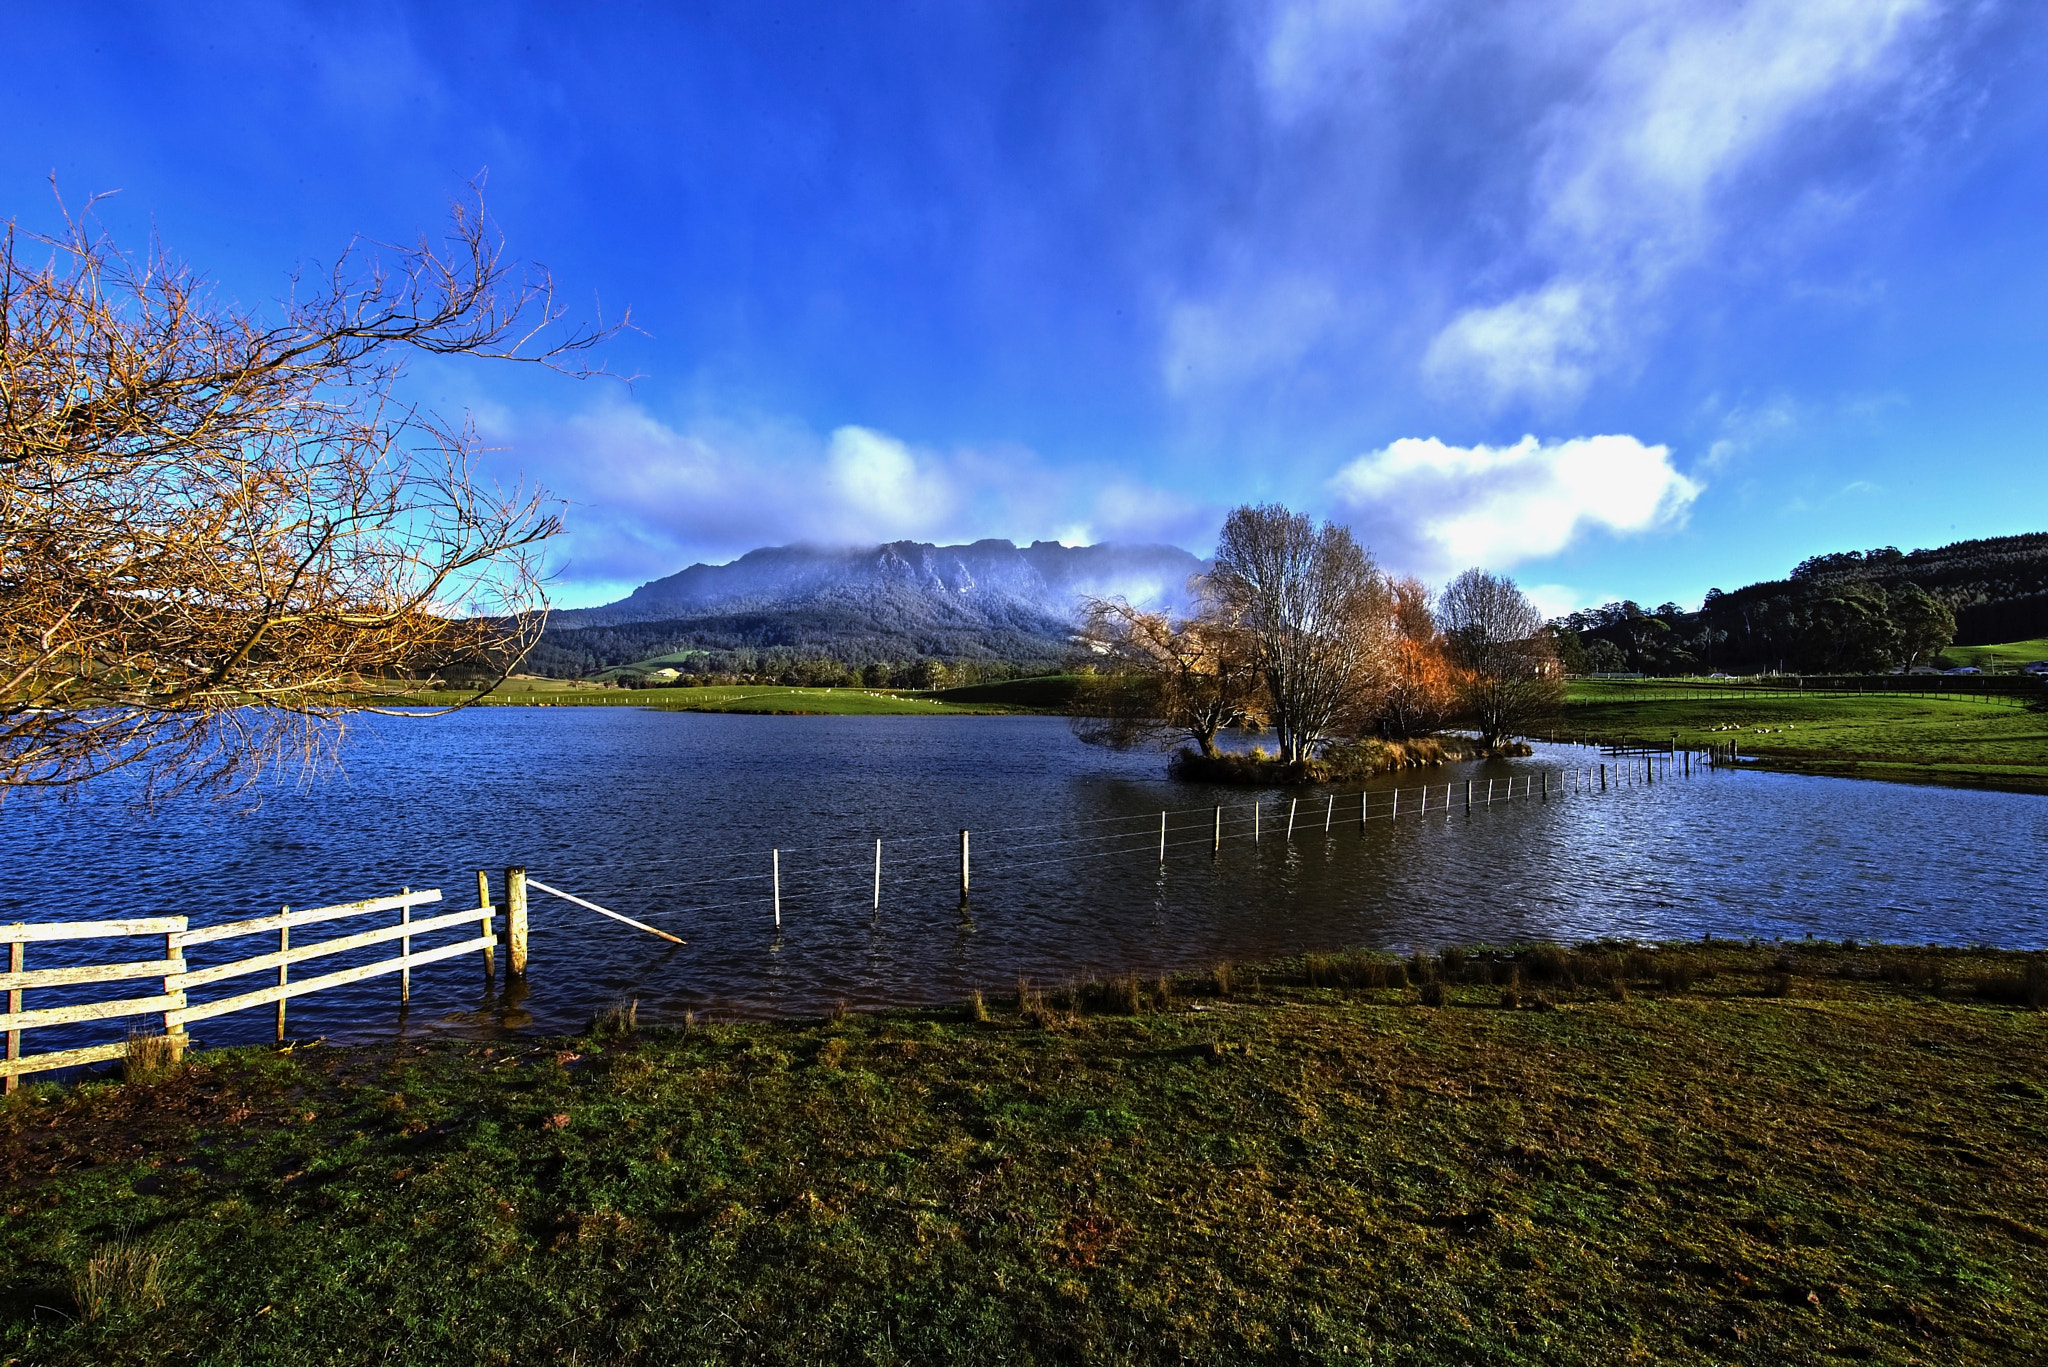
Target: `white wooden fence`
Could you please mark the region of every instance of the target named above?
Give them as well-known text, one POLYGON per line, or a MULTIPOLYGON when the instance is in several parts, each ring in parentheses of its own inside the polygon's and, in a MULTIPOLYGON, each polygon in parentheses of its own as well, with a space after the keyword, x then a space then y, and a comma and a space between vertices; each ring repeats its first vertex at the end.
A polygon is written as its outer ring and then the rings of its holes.
POLYGON ((287 999, 392 973, 400 974, 400 1000, 409 998, 411 970, 467 953, 484 952, 488 970, 497 940, 484 876, 480 874, 478 906, 415 920, 413 908, 442 901, 440 889, 413 891, 330 906, 195 928, 182 916, 102 921, 0 924, 0 942, 8 946, 8 966, 0 981, 7 994, 7 1010, 0 1018, 8 1042, 0 1073, 11 1092, 22 1075, 121 1058, 130 1047, 126 1040, 22 1056, 22 1033, 40 1028, 133 1018, 160 1024, 175 1057, 185 1050, 187 1024, 274 1003, 278 1039, 283 1040, 287 999), (26 965, 28 945, 102 939, 149 939, 161 946, 160 956, 109 963, 32 968, 26 965), (59 988, 154 979, 161 990, 149 995, 63 1005, 26 1007, 25 994, 59 988), (186 949, 250 936, 275 934, 276 951, 197 968, 186 961, 186 949), (398 941, 397 956, 294 980, 292 967, 320 957, 398 941), (293 929, 379 913, 396 913, 396 923, 293 947, 293 929), (188 991, 263 971, 275 973, 275 984, 193 1004, 188 991), (412 938, 464 926, 477 926, 480 933, 462 941, 415 952, 412 938))

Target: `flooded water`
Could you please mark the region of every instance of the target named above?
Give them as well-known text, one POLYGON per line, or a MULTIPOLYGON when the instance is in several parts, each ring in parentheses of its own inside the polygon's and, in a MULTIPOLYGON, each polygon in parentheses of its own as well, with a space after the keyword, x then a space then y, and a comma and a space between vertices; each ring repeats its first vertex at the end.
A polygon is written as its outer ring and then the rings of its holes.
MULTIPOLYGON (((70 804, 10 801, 1 812, 0 922, 185 914, 196 926, 428 886, 448 899, 419 916, 474 904, 475 872, 524 865, 538 880, 683 936, 681 948, 535 891, 530 970, 523 991, 484 979, 477 954, 415 970, 411 1006, 400 1013, 395 978, 378 977, 292 1001, 290 1034, 345 1039, 435 1029, 578 1029, 601 1007, 637 998, 642 1019, 795 1013, 958 999, 969 990, 1127 970, 1151 972, 1316 948, 1598 938, 1805 937, 2048 945, 2048 800, 2035 796, 1726 771, 1577 792, 1566 773, 1601 761, 1578 747, 1541 747, 1533 758, 1458 765, 1374 782, 1373 819, 1361 828, 1357 790, 1252 793, 1169 781, 1158 753, 1114 754, 1082 746, 1056 718, 785 718, 566 708, 483 710, 428 722, 373 718, 362 724, 344 776, 271 793, 253 813, 193 801, 138 814, 111 788, 70 804), (972 899, 963 918, 958 891, 959 829, 972 830, 972 899), (773 924, 771 850, 781 850, 781 926, 773 924), (1484 805, 1486 786, 1513 779, 1518 797, 1484 805), (875 839, 883 840, 881 907, 872 905, 875 839), (1211 852, 1215 804, 1226 805, 1223 850, 1211 852), (1461 801, 1468 778, 1483 801, 1468 817, 1461 801), (1548 773, 1550 800, 1518 793, 1548 773), (1434 785, 1427 815, 1415 812, 1422 781, 1434 785), (1385 819, 1397 785, 1402 815, 1385 819)), ((32 945, 30 967, 160 953, 128 944, 32 945)), ((270 1037, 272 1012, 265 1007, 192 1027, 210 1045, 270 1037)), ((27 1053, 120 1037, 115 1025, 33 1031, 27 1053)), ((261 936, 191 952, 201 965, 276 948, 261 936)), ((385 947, 294 968, 296 978, 393 952, 385 947)), ((293 932, 295 946, 363 927, 346 921, 293 932)), ((192 994, 213 997, 274 982, 274 970, 192 994)), ((25 1004, 79 999, 52 989, 25 1004)))

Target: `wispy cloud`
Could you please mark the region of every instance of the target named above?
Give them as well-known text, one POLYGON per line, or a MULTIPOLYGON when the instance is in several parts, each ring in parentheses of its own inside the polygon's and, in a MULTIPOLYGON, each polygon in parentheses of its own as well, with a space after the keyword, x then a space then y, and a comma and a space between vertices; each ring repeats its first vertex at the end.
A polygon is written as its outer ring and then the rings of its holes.
POLYGON ((1072 542, 1155 540, 1200 547, 1221 517, 1218 510, 1131 478, 1104 481, 1053 469, 1023 446, 934 450, 863 425, 845 425, 822 435, 791 421, 707 419, 687 426, 671 425, 635 403, 609 402, 565 419, 530 419, 523 428, 501 409, 489 434, 495 443, 512 446, 529 474, 568 501, 567 532, 556 548, 565 604, 595 601, 698 560, 721 561, 766 544, 868 544, 901 539, 958 542, 991 537, 1023 541, 1049 536, 1072 542))
MULTIPOLYGON (((1537 162, 1525 247, 1544 278, 1496 301, 1471 305, 1447 323, 1430 348, 1426 371, 1438 384, 1498 405, 1522 400, 1550 410, 1571 405, 1602 370, 1627 367, 1631 349, 1662 324, 1660 297, 1672 274, 1704 258, 1731 230, 1730 206, 1806 133, 1886 93, 1895 98, 1925 73, 1914 41, 1943 7, 1933 0, 1755 0, 1738 5, 1567 6, 1550 18, 1599 57, 1577 94, 1552 105, 1532 133, 1537 162)), ((1782 213, 1810 209, 1815 192, 1834 199, 1842 211, 1853 196, 1808 185, 1805 205, 1779 203, 1782 213)))
POLYGON ((1265 168, 1251 184, 1246 226, 1215 259, 1210 279, 1181 279, 1165 307, 1161 362, 1172 394, 1213 400, 1212 387, 1284 386, 1301 367, 1366 369, 1402 352, 1438 399, 1491 411, 1569 412, 1602 379, 1634 373, 1671 320, 1675 283, 1688 272, 1735 270, 1851 220, 1865 190, 1909 158, 1921 114, 1954 83, 1941 55, 1964 7, 1945 0, 1733 0, 1615 5, 1608 0, 1460 7, 1433 0, 1278 0, 1248 39, 1276 165, 1316 164, 1310 181, 1265 168))
POLYGON ((1474 564, 1502 570, 1559 553, 1588 532, 1638 533, 1677 525, 1704 487, 1672 466, 1668 448, 1610 434, 1546 444, 1531 435, 1510 446, 1452 446, 1435 439, 1402 439, 1353 461, 1331 479, 1329 489, 1336 512, 1393 568, 1433 579, 1474 564))

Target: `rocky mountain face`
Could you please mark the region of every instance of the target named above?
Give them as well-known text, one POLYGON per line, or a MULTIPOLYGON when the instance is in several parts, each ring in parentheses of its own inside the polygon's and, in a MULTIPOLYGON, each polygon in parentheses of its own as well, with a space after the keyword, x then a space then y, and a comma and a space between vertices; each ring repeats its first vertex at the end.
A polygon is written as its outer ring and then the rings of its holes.
POLYGON ((535 663, 552 673, 585 672, 683 650, 766 652, 860 663, 928 657, 1051 664, 1066 654, 1080 597, 1120 595, 1145 606, 1180 611, 1188 607, 1188 582, 1205 564, 1177 546, 1066 546, 1043 540, 1022 549, 1007 541, 989 540, 954 547, 904 541, 854 549, 792 546, 757 549, 726 565, 699 564, 643 586, 615 604, 556 612, 535 663))

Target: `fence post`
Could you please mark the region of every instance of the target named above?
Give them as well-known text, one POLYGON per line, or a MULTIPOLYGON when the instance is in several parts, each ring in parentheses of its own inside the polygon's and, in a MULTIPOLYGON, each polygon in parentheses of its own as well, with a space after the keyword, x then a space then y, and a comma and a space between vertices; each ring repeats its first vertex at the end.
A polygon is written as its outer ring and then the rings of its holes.
POLYGON ((1166 859, 1167 811, 1162 810, 1160 817, 1159 848, 1159 862, 1163 868, 1166 859))
MULTIPOLYGON (((481 910, 480 933, 486 939, 492 936, 494 915, 491 909, 490 892, 487 871, 477 869, 478 906, 481 910)), ((495 950, 487 945, 483 952, 487 981, 494 977, 495 961, 495 950)))
POLYGON ((1365 833, 1369 812, 1369 791, 1361 790, 1361 799, 1360 832, 1362 837, 1365 833))
MULTIPOLYGON (((19 974, 25 971, 25 941, 15 940, 9 944, 9 972, 19 974)), ((11 1061, 20 1057, 21 1031, 11 1029, 7 1032, 6 1057, 11 1061)), ((22 989, 10 988, 8 995, 8 1010, 10 1014, 19 1014, 22 1010, 22 989)), ((11 1073, 5 1078, 4 1091, 10 1093, 17 1089, 19 1078, 11 1073)), ((25 923, 16 922, 17 929, 25 923)))
POLYGON ((1547 803, 1548 797, 1548 775, 1546 770, 1541 774, 1541 789, 1540 796, 1542 801, 1547 803))
POLYGON ((873 909, 878 915, 881 885, 882 841, 879 837, 875 843, 875 852, 873 876, 873 909))
MULTIPOLYGON (((276 1041, 281 1045, 285 1039, 287 1008, 287 1000, 281 995, 276 1005, 275 1020, 276 1041)), ((289 951, 290 928, 287 923, 279 928, 279 954, 289 951)), ((288 985, 288 965, 280 962, 277 972, 277 986, 282 989, 288 985)), ((288 905, 281 908, 281 916, 288 916, 290 909, 288 905)))
POLYGON ((779 856, 779 847, 771 851, 772 896, 774 925, 779 930, 781 922, 779 856))
POLYGON ((1212 857, 1220 854, 1222 815, 1223 808, 1219 805, 1214 808, 1214 833, 1212 841, 1212 857))
POLYGON ((1390 814, 1390 820, 1398 820, 1398 812, 1399 790, 1398 786, 1393 790, 1390 814))
POLYGON ((1604 762, 1599 765, 1600 791, 1603 793, 1607 791, 1607 767, 1604 762))
POLYGON ((1473 803, 1473 796, 1475 784, 1473 780, 1468 779, 1467 790, 1465 797, 1465 810, 1469 818, 1473 803))
MULTIPOLYGON (((400 999, 402 1004, 409 1003, 410 991, 410 939, 409 933, 400 936, 400 999)), ((411 904, 408 899, 400 906, 400 926, 408 927, 411 919, 411 904)), ((410 890, 409 885, 402 888, 402 895, 409 898, 410 890)))
POLYGON ((526 975, 528 960, 528 910, 525 867, 510 867, 505 870, 508 953, 508 979, 526 975))
POLYGON ((1255 844, 1259 843, 1260 837, 1260 823, 1262 803, 1255 802, 1253 812, 1253 836, 1255 844))
POLYGON ((1290 800, 1286 838, 1290 843, 1292 837, 1298 805, 1298 797, 1290 800))
POLYGON ((1334 811, 1334 792, 1326 798, 1326 817, 1325 830, 1326 834, 1330 832, 1334 811))
POLYGON ((960 832, 960 897, 963 904, 968 900, 970 891, 970 834, 968 829, 963 828, 960 832))
MULTIPOLYGON (((172 965, 166 974, 163 986, 164 993, 167 997, 173 993, 172 978, 185 972, 183 948, 176 941, 174 934, 166 934, 165 939, 165 957, 172 965)), ((182 1058, 187 1046, 187 1034, 183 1022, 171 1023, 167 1009, 164 1027, 174 1061, 182 1058)))

